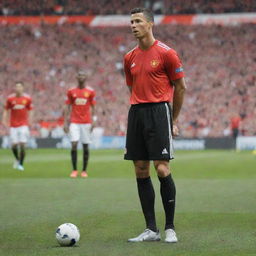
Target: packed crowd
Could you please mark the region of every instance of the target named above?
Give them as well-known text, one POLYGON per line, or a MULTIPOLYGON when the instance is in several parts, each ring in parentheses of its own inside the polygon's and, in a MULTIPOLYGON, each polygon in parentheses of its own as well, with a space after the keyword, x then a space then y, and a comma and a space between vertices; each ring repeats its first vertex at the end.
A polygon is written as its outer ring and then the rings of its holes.
MULTIPOLYGON (((17 80, 24 81, 26 90, 33 98, 35 112, 34 116, 33 133, 37 136, 40 128, 51 129, 59 127, 62 123, 64 101, 67 89, 76 85, 76 73, 79 68, 88 71, 88 85, 95 89, 97 96, 97 126, 103 127, 106 135, 124 135, 126 128, 127 113, 129 106, 129 94, 125 84, 122 66, 123 55, 135 46, 136 42, 133 38, 128 28, 91 28, 78 24, 74 25, 66 24, 62 26, 57 25, 27 26, 0 26, 0 57, 0 97, 1 111, 8 94, 12 92, 13 86, 17 80)), ((185 103, 179 120, 182 136, 190 137, 221 136, 230 134, 230 120, 235 115, 240 115, 242 119, 240 130, 246 135, 256 135, 255 119, 256 113, 256 55, 256 42, 255 25, 248 24, 234 27, 206 26, 181 26, 162 25, 155 28, 156 37, 170 46, 177 50, 183 61, 188 88, 185 103)), ((0 126, 1 133, 7 132, 0 126)))
POLYGON ((220 0, 181 0, 177 1, 171 0, 128 0, 130 1, 122 0, 118 1, 114 0, 100 0, 96 1, 90 0, 35 0, 31 1, 25 0, 0 0, 0 14, 5 15, 38 15, 43 14, 50 15, 55 14, 60 15, 64 14, 69 15, 94 15, 123 14, 127 14, 130 10, 136 6, 142 6, 152 8, 156 14, 183 14, 206 13, 219 13, 242 12, 256 12, 256 0, 246 0, 242 1, 238 0, 228 0, 224 1, 220 0))

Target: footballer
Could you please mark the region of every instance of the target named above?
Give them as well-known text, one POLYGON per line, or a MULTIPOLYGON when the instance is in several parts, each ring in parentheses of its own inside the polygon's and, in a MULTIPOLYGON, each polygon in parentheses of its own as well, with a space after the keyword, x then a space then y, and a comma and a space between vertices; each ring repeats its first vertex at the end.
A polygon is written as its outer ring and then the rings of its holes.
POLYGON ((160 183, 160 190, 165 216, 165 242, 170 243, 176 243, 178 239, 175 231, 174 220, 176 197, 176 191, 175 184, 170 171, 169 162, 173 157, 172 135, 178 135, 178 129, 177 124, 179 113, 181 109, 186 88, 182 64, 180 59, 176 51, 154 37, 152 29, 154 24, 154 19, 153 14, 150 10, 143 8, 136 8, 131 11, 130 23, 131 21, 131 30, 138 43, 136 47, 126 54, 124 58, 124 67, 126 79, 126 83, 130 92, 130 101, 131 105, 128 116, 128 124, 126 142, 126 149, 125 160, 133 160, 137 183, 138 193, 146 224, 146 229, 142 233, 135 237, 128 240, 129 242, 158 241, 161 239, 159 230, 156 223, 155 210, 155 191, 150 176, 150 161, 152 161, 160 183))
POLYGON ((77 150, 78 142, 81 141, 83 148, 83 166, 81 174, 81 177, 85 178, 88 177, 87 168, 89 157, 89 145, 91 142, 91 138, 92 122, 97 120, 95 119, 98 118, 94 115, 95 111, 95 91, 91 88, 86 85, 87 76, 84 71, 80 70, 77 74, 77 87, 69 89, 67 93, 66 104, 64 111, 64 132, 69 133, 72 146, 71 151, 71 158, 73 170, 70 175, 70 177, 75 178, 78 176, 77 161, 77 150))
POLYGON ((25 151, 25 147, 29 137, 29 126, 32 122, 32 100, 30 96, 24 92, 24 86, 23 82, 17 82, 15 86, 15 91, 13 94, 9 95, 6 101, 5 108, 3 114, 3 118, 2 122, 6 127, 10 126, 10 134, 11 146, 13 154, 15 158, 15 161, 13 167, 14 168, 24 172, 24 165, 23 167, 26 152, 25 151))

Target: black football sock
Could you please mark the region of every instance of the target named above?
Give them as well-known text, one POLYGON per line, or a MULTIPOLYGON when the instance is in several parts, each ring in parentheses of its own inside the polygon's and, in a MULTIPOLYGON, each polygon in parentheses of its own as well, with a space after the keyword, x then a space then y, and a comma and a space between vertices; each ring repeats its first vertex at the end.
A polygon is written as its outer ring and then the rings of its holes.
POLYGON ((23 165, 25 157, 25 149, 26 148, 22 147, 20 149, 20 162, 19 160, 21 166, 22 165, 23 165))
POLYGON ((158 177, 160 182, 160 190, 163 204, 165 212, 166 219, 165 230, 168 229, 174 229, 174 221, 175 207, 175 203, 176 191, 175 184, 172 178, 171 174, 164 178, 158 177))
POLYGON ((83 167, 82 171, 86 171, 87 165, 88 165, 89 153, 89 149, 88 144, 83 144, 83 167))
POLYGON ((73 170, 77 170, 77 150, 75 149, 74 151, 72 148, 71 153, 71 157, 73 170))
POLYGON ((155 232, 157 231, 156 223, 154 206, 155 202, 155 194, 152 182, 151 181, 150 177, 146 178, 137 178, 137 180, 138 192, 142 208, 146 223, 147 228, 155 232))
POLYGON ((18 147, 15 145, 16 146, 12 146, 12 150, 13 154, 14 155, 16 160, 19 161, 18 151, 18 147))

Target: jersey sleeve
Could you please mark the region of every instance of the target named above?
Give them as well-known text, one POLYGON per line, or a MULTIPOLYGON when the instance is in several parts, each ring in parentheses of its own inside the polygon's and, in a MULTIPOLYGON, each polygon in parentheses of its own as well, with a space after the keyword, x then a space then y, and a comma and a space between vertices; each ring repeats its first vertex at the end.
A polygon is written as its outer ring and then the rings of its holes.
POLYGON ((66 95, 65 104, 70 105, 72 104, 72 99, 71 92, 72 91, 68 90, 66 95))
POLYGON ((128 58, 127 54, 124 58, 124 69, 126 80, 127 87, 128 86, 132 86, 132 82, 133 82, 132 76, 130 71, 130 67, 128 59, 128 58))
POLYGON ((33 108, 32 99, 30 98, 29 97, 26 107, 28 110, 32 110, 33 108))
POLYGON ((96 94, 95 91, 92 91, 90 95, 90 101, 91 105, 95 105, 96 103, 96 99, 95 98, 96 94))
POLYGON ((179 79, 185 76, 184 73, 181 60, 180 59, 178 55, 175 50, 170 49, 170 50, 166 52, 165 59, 165 65, 169 79, 172 81, 179 79))
POLYGON ((6 101, 4 108, 7 110, 11 109, 11 103, 9 99, 9 97, 6 101))

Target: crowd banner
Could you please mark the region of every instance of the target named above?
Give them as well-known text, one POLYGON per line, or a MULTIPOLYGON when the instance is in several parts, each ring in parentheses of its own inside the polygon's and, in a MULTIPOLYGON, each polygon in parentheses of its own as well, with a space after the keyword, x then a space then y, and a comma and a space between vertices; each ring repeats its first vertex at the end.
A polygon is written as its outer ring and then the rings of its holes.
POLYGON ((173 141, 174 150, 204 150, 205 148, 205 140, 203 139, 178 139, 173 141))
POLYGON ((236 141, 236 149, 239 150, 256 150, 256 136, 244 136, 246 137, 239 136, 236 141))
MULTIPOLYGON (((238 137, 236 141, 232 137, 210 138, 178 138, 174 139, 174 150, 193 150, 216 149, 220 149, 227 150, 231 149, 244 150, 256 150, 256 136, 253 137, 238 137)), ((56 148, 67 149, 71 148, 70 138, 66 135, 61 138, 38 138, 30 137, 27 146, 30 148, 56 148)), ((91 149, 125 149, 125 143, 126 139, 125 136, 93 136, 92 139, 92 143, 90 146, 91 149)), ((3 136, 5 137, 0 138, 0 148, 10 148, 11 144, 8 136, 3 136)), ((77 146, 82 150, 82 145, 80 144, 77 146)))
MULTIPOLYGON (((93 27, 112 27, 129 26, 130 22, 130 15, 106 15, 84 16, 55 16, 57 15, 47 16, 42 15, 40 16, 0 16, 0 24, 4 25, 7 24, 32 24, 36 25, 41 24, 57 24, 61 25, 67 23, 71 24, 76 23, 84 24, 93 27)), ((181 15, 155 15, 155 25, 168 24, 201 25, 211 25, 215 24, 220 25, 236 25, 244 23, 252 23, 256 24, 256 12, 250 13, 236 13, 214 14, 203 14, 181 15)))

